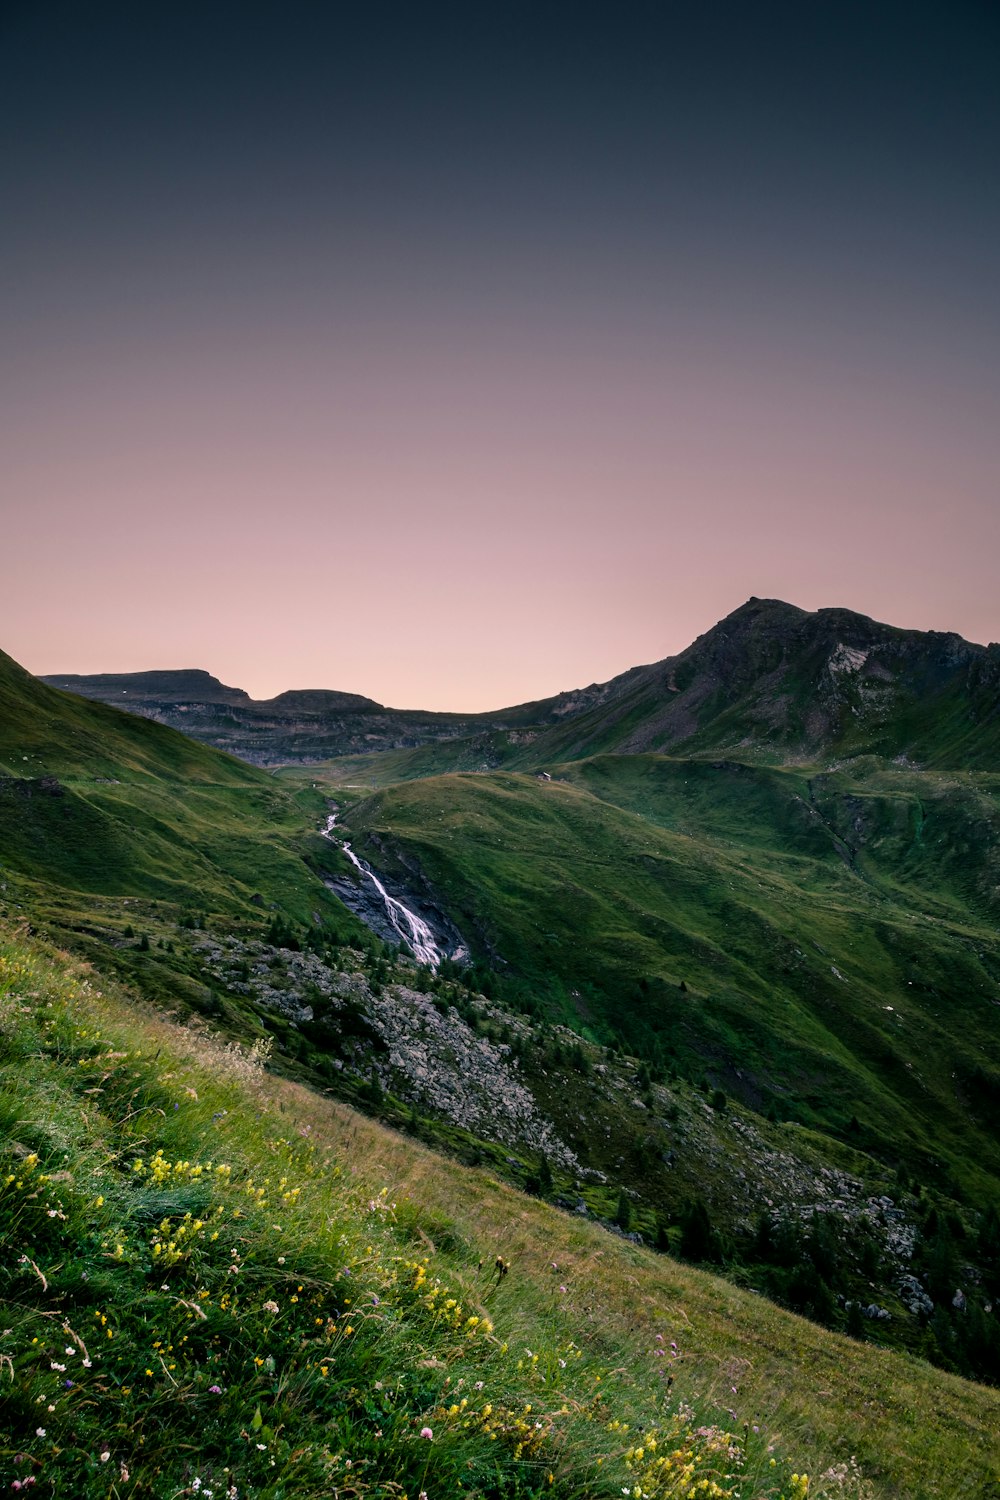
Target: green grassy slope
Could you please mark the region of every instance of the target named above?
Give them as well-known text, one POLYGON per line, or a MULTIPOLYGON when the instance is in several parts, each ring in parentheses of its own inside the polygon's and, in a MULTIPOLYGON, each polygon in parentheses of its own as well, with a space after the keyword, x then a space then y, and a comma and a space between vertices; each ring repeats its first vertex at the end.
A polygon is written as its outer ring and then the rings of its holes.
POLYGON ((330 846, 312 834, 320 821, 324 802, 305 788, 293 794, 266 774, 201 745, 166 727, 47 687, 0 654, 0 861, 6 873, 27 882, 43 905, 58 891, 79 893, 81 914, 91 897, 143 897, 232 914, 253 912, 253 898, 302 921, 315 912, 348 930, 354 923, 318 877, 319 861, 337 861, 330 846))
POLYGON ((920 1363, 832 1336, 712 1277, 681 1267, 437 1157, 315 1094, 267 1076, 260 1057, 170 1024, 70 962, 0 931, 0 1284, 6 1309, 0 1345, 0 1479, 8 1486, 76 1500, 212 1494, 277 1500, 324 1495, 518 1497, 712 1496, 751 1500, 938 1500, 988 1496, 996 1478, 997 1395, 920 1363))
POLYGON ((647 757, 604 757, 563 767, 552 782, 515 774, 435 777, 387 788, 354 804, 345 817, 356 844, 378 868, 425 881, 481 955, 521 976, 599 1041, 617 1035, 637 1055, 701 1072, 748 1101, 846 1138, 848 1123, 864 1143, 933 1177, 953 1177, 974 1194, 995 1195, 1000 1169, 989 1080, 1000 1079, 1000 953, 995 924, 996 786, 888 780, 875 770, 867 780, 741 765, 647 757))
MULTIPOLYGON (((482 770, 480 761, 538 754, 538 737, 507 731, 463 746, 418 747, 275 779, 194 745, 160 726, 52 692, 4 661, 0 752, 0 855, 6 904, 75 932, 73 942, 109 972, 140 979, 150 996, 220 1019, 246 1037, 271 1032, 287 1066, 388 1111, 395 1121, 506 1171, 498 1141, 469 1134, 460 1111, 420 1120, 421 1093, 354 1057, 328 1007, 329 984, 347 988, 370 1021, 408 976, 370 940, 340 961, 336 940, 362 934, 318 878, 339 863, 335 847, 314 834, 326 805, 323 783, 342 778, 346 829, 375 867, 447 912, 473 947, 479 972, 416 986, 435 1000, 406 1011, 409 1056, 444 1018, 458 1040, 460 1021, 515 1049, 517 1081, 580 1154, 578 1175, 556 1154, 556 1196, 605 1219, 628 1215, 649 1241, 684 1245, 700 1193, 732 1242, 685 1249, 692 1259, 724 1260, 733 1274, 836 1327, 859 1332, 857 1309, 873 1294, 892 1301, 894 1322, 877 1336, 992 1380, 997 1370, 990 1224, 982 1211, 998 1200, 1000 1063, 997 1035, 998 776, 987 771, 921 770, 856 754, 843 764, 781 764, 755 744, 729 755, 604 754, 547 766, 546 776, 482 770), (851 1192, 898 1193, 915 1246, 911 1266, 934 1293, 935 1326, 899 1299, 900 1257, 867 1271, 856 1247, 842 1254, 817 1227, 816 1205, 842 1166, 860 1175, 851 1192), (568 1021, 591 1040, 623 1046, 650 1066, 573 1049, 572 1038, 476 1012, 475 987, 539 1017, 568 1021), (732 1132, 710 1122, 728 1095, 786 1125, 756 1133, 749 1114, 732 1111, 732 1132), (751 1205, 764 1182, 776 1221, 753 1228, 751 1205), (184 948, 191 912, 208 912, 213 933, 184 948), (433 774, 460 754, 481 774, 433 774), (294 973, 277 950, 285 942, 307 962, 294 973), (960 1285, 970 1290, 969 1313, 948 1310, 960 1285), (679 1074, 706 1089, 652 1087, 679 1074), (231 963, 206 956, 237 935, 231 963), (365 779, 412 778, 370 793, 365 779)), ((508 1161, 514 1180, 545 1179, 520 1148, 508 1161)))

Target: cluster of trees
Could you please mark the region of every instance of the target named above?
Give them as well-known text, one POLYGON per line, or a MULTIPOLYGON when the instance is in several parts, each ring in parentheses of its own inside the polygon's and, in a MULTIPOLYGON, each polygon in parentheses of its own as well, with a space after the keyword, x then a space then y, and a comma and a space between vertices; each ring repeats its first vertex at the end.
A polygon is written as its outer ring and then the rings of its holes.
POLYGON ((1000 1216, 993 1205, 981 1216, 974 1232, 970 1232, 959 1214, 927 1205, 914 1251, 913 1268, 935 1305, 925 1323, 917 1353, 952 1371, 993 1384, 1000 1384, 1000 1320, 997 1315, 1000 1304, 1000 1216))
MULTIPOLYGON (((324 925, 315 924, 298 927, 280 914, 276 914, 272 919, 263 936, 263 941, 272 946, 295 952, 312 952, 321 956, 342 945, 344 940, 337 930, 324 925)), ((375 949, 369 949, 374 955, 375 949)))

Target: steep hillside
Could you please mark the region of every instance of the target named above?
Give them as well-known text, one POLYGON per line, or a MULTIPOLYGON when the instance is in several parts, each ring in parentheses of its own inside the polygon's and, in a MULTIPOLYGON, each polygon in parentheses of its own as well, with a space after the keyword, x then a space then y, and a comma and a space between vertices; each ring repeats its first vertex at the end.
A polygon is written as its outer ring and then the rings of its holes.
POLYGON ((324 860, 337 865, 335 851, 313 833, 323 805, 306 791, 294 795, 267 775, 161 725, 49 688, 5 656, 0 655, 0 861, 5 879, 22 885, 45 905, 77 910, 84 922, 95 898, 153 898, 190 912, 212 910, 249 916, 265 906, 304 920, 315 910, 321 918, 352 931, 355 924, 319 877, 324 860))
POLYGON ((648 755, 608 755, 555 767, 552 779, 506 773, 413 780, 354 802, 343 815, 354 845, 403 889, 423 890, 455 920, 498 998, 639 1060, 622 1098, 635 1110, 630 1127, 572 1078, 581 1061, 570 1040, 524 1053, 536 1097, 572 1142, 581 1163, 628 1187, 636 1217, 654 1207, 697 1258, 727 1261, 740 1278, 839 1327, 858 1293, 843 1253, 874 1227, 869 1206, 864 1230, 849 1200, 859 1190, 894 1221, 867 1269, 871 1316, 890 1318, 881 1335, 951 1365, 962 1336, 976 1327, 974 1369, 1000 1380, 1000 1331, 992 1301, 1000 1239, 991 1229, 1000 1200, 997 1100, 1000 1096, 1000 950, 996 921, 1000 859, 1000 777, 907 772, 868 759, 837 773, 648 755), (744 1158, 731 1138, 697 1149, 676 1093, 685 1078, 723 1112, 737 1099, 752 1112, 736 1133, 747 1144, 765 1117, 795 1130, 744 1158), (809 1223, 819 1204, 825 1238, 803 1266, 788 1225, 809 1223), (769 1183, 763 1165, 774 1148, 788 1166, 779 1185, 769 1183), (843 1170, 867 1186, 845 1188, 843 1170), (931 1212, 929 1192, 948 1201, 931 1212))
POLYGON ((267 1075, 264 1049, 244 1050, 205 1030, 178 1027, 78 965, 0 929, 1 1282, 6 1312, 0 1346, 0 1474, 9 1488, 85 1500, 173 1495, 390 1497, 452 1494, 530 1500, 548 1493, 580 1500, 700 1494, 742 1500, 932 1500, 989 1495, 995 1468, 996 1395, 923 1364, 833 1336, 752 1296, 514 1192, 486 1172, 453 1165, 316 1094, 267 1075))
MULTIPOLYGON (((950 765, 952 753, 988 763, 993 729, 986 681, 993 653, 843 619, 752 603, 686 652, 705 716, 684 754, 628 750, 629 735, 663 734, 663 672, 643 668, 574 700, 520 710, 521 724, 268 777, 184 741, 164 728, 9 676, 22 755, 40 735, 35 773, 8 778, 14 897, 64 927, 102 970, 140 978, 147 992, 216 1019, 242 1037, 273 1036, 282 1066, 582 1214, 705 1262, 832 1327, 921 1353, 954 1370, 1000 1380, 997 1098, 1000 1091, 1000 952, 996 935, 1000 777, 950 765), (871 651, 898 652, 901 687, 876 725, 898 727, 933 699, 942 766, 920 769, 909 754, 861 755, 864 692, 852 709, 831 660, 851 628, 879 635, 871 651), (470 952, 473 968, 418 971, 342 911, 331 885, 370 921, 380 888, 336 848, 342 830, 394 895, 470 952), (598 738, 606 752, 559 761, 544 751, 598 738), (342 805, 332 839, 319 839, 331 790, 342 805), (722 754, 708 742, 739 730, 741 747, 722 754), (77 797, 65 829, 47 809, 77 797), (478 756, 532 767, 483 772, 478 756), (192 771, 175 777, 170 758, 188 755, 192 771), (53 772, 79 735, 69 773, 53 772), (794 717, 813 703, 812 729, 794 717), (457 762, 476 774, 439 774, 457 762)), ((294 711, 324 711, 323 695, 307 695, 294 711)), ((683 670, 665 691, 684 693, 683 670)))
POLYGON ((801 772, 649 757, 604 757, 567 766, 553 782, 503 773, 426 779, 386 790, 349 810, 350 831, 376 867, 429 886, 481 959, 528 982, 557 1014, 604 1043, 615 1039, 658 1068, 679 1067, 755 1104, 847 1137, 848 1127, 922 1175, 947 1171, 974 1189, 1000 1177, 989 1079, 1000 1085, 1000 944, 996 938, 999 784, 954 794, 944 787, 869 785, 840 773, 816 780, 801 772))

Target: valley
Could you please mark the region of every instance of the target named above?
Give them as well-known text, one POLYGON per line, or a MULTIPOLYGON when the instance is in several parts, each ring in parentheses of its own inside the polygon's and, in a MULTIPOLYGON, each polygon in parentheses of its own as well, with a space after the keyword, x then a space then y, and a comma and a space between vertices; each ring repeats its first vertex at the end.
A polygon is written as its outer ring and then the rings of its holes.
MULTIPOLYGON (((260 705, 200 671, 44 683, 0 658, 0 894, 4 919, 58 944, 115 985, 245 1048, 268 1046, 272 1075, 331 1097, 643 1255, 681 1257, 867 1348, 991 1384, 1000 1383, 1000 1118, 1000 654, 953 637, 900 631, 836 609, 810 614, 775 601, 752 600, 680 655, 596 686, 490 715, 424 715, 337 693, 291 693, 260 705)), ((887 1458, 877 1494, 948 1494, 897 1480, 887 1458)))

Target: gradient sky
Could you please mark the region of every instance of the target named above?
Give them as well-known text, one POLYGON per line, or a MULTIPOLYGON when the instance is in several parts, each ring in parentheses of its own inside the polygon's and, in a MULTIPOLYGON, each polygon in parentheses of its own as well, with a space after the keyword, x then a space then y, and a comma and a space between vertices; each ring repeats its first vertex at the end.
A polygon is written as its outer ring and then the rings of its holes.
POLYGON ((853 608, 900 625, 1000 638, 1000 11, 994 3, 531 3, 463 0, 463 4, 25 3, 5 6, 0 24, 0 515, 4 559, 0 646, 38 674, 200 666, 257 696, 319 685, 364 693, 397 706, 483 710, 575 687, 677 651, 752 594, 853 608))

